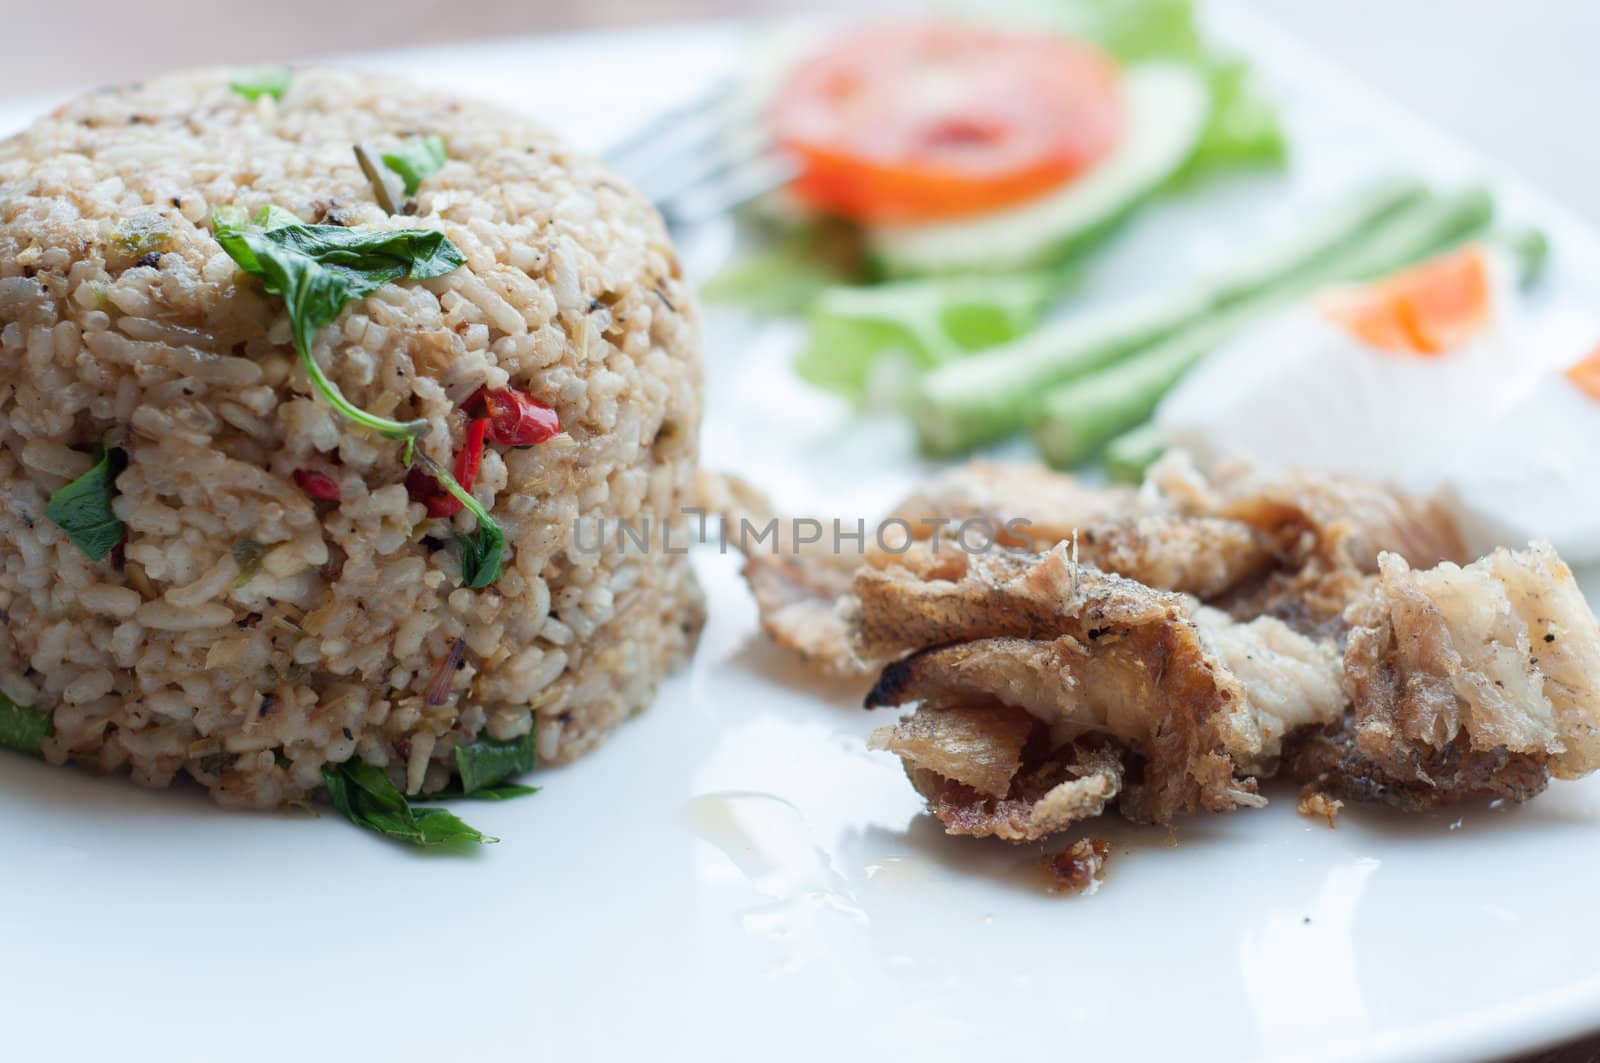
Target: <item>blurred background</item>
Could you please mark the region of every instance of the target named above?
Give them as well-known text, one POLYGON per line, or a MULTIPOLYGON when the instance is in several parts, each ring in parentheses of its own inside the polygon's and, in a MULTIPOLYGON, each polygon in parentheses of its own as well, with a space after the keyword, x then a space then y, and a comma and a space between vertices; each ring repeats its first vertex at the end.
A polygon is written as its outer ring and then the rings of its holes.
MULTIPOLYGON (((1600 2, 1586 0, 1221 0, 1259 11, 1305 39, 1385 94, 1526 176, 1541 188, 1600 225, 1600 138, 1592 134, 1593 104, 1600 99, 1600 69, 1590 46, 1600 38, 1600 2)), ((197 3, 189 0, 58 0, 47 3, 7 3, 0 14, 10 48, 0 69, 0 99, 52 93, 137 77, 174 66, 295 59, 353 51, 547 32, 623 28, 698 19, 865 7, 882 0, 599 0, 281 0, 270 3, 197 3)))

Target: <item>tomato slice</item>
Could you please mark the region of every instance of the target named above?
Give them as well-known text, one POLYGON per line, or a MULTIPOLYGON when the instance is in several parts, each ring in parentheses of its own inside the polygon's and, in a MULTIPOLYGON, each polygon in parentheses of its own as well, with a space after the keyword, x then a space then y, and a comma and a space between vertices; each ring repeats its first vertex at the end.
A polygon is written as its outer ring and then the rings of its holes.
POLYGON ((1371 284, 1331 295, 1320 302, 1323 313, 1368 345, 1383 350, 1434 357, 1455 349, 1479 331, 1489 320, 1493 291, 1487 259, 1481 247, 1469 246, 1409 268, 1371 284))
POLYGON ((1568 379, 1591 398, 1600 401, 1600 347, 1596 347, 1588 356, 1574 364, 1567 371, 1568 379))
POLYGON ((797 66, 775 99, 769 115, 777 142, 800 161, 801 173, 791 190, 812 208, 866 222, 905 222, 931 220, 982 212, 1038 197, 1093 165, 1114 149, 1124 124, 1119 71, 1113 60, 1091 46, 1062 37, 1020 35, 936 22, 888 23, 859 30, 797 66))

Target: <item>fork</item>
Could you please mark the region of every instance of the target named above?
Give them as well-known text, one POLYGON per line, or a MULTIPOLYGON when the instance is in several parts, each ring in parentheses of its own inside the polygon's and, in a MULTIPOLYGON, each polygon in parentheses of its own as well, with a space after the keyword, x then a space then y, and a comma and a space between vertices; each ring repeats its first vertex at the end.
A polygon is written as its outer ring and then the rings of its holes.
POLYGON ((672 230, 687 230, 723 215, 744 204, 783 187, 799 174, 798 164, 782 153, 761 120, 759 103, 739 96, 731 80, 722 80, 702 94, 653 115, 603 153, 605 159, 655 204, 672 230))

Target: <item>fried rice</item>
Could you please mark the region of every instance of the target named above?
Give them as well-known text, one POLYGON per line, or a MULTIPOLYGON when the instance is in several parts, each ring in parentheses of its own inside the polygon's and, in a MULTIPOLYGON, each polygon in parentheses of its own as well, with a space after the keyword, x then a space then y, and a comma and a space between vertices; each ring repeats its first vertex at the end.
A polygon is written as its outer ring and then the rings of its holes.
POLYGON ((41 752, 160 788, 187 774, 227 805, 269 807, 315 795, 325 766, 360 758, 410 793, 438 791, 451 781, 455 746, 485 735, 504 741, 533 732, 542 761, 574 759, 650 701, 662 676, 691 652, 704 609, 685 555, 577 527, 677 522, 692 493, 701 401, 698 318, 659 215, 601 166, 515 114, 371 76, 299 70, 282 98, 245 99, 216 71, 179 75, 80 98, 0 147, 0 689, 16 703, 50 708, 55 725, 41 752), (433 520, 407 490, 400 446, 344 420, 318 397, 298 362, 284 303, 239 269, 213 238, 208 222, 216 208, 275 205, 313 224, 442 230, 467 262, 442 278, 389 284, 353 303, 315 338, 313 357, 332 381, 362 409, 430 423, 420 449, 446 466, 465 435, 462 403, 481 387, 520 389, 558 412, 562 433, 535 448, 488 448, 473 493, 506 532, 504 574, 488 589, 467 589, 452 535, 475 527, 470 512, 433 520), (114 553, 93 562, 43 513, 50 495, 91 467, 98 443, 126 452, 113 507, 127 534, 114 553), (379 154, 422 134, 443 137, 450 157, 394 217, 379 206, 351 146, 379 154), (312 468, 338 484, 338 502, 317 502, 294 478, 312 468))

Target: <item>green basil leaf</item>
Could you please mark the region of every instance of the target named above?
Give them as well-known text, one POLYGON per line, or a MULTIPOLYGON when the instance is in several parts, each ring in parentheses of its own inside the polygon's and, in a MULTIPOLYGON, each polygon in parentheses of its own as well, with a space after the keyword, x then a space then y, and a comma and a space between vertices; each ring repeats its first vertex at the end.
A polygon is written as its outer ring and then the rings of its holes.
POLYGON ((301 362, 317 391, 345 417, 387 438, 411 441, 427 429, 426 421, 398 422, 373 415, 349 402, 310 355, 315 333, 336 319, 350 300, 366 296, 384 285, 404 278, 425 279, 449 273, 464 263, 464 255, 439 231, 414 229, 382 230, 306 224, 279 207, 264 207, 250 225, 237 210, 219 210, 213 214, 214 238, 244 272, 259 279, 268 292, 284 298, 301 362))
POLYGON ((39 756, 41 742, 53 733, 53 719, 51 713, 43 709, 20 705, 0 691, 0 746, 31 755, 39 756))
POLYGON ((382 154, 381 159, 386 167, 401 177, 405 194, 409 196, 414 195, 423 180, 440 170, 449 159, 444 140, 435 134, 406 142, 395 152, 382 154))
POLYGON ((341 765, 329 765, 322 770, 323 780, 335 809, 356 825, 422 847, 430 847, 464 842, 488 844, 499 840, 483 834, 441 808, 416 808, 390 781, 381 769, 360 761, 351 761, 341 765))
POLYGON ((463 582, 468 589, 481 589, 496 583, 502 574, 502 559, 504 544, 504 535, 498 525, 480 517, 478 527, 470 534, 456 534, 455 539, 460 550, 463 582))
POLYGON ((475 800, 503 801, 533 795, 539 793, 541 788, 507 782, 481 788, 469 794, 462 795, 475 800))
POLYGON ((101 447, 96 449, 97 461, 90 470, 52 494, 45 508, 45 515, 63 531, 79 550, 92 560, 101 560, 123 541, 126 526, 114 514, 111 503, 115 496, 115 480, 128 461, 122 449, 101 447))
MULTIPOLYGON (((401 278, 426 279, 444 275, 464 265, 465 257, 440 231, 415 229, 378 230, 307 224, 277 208, 266 207, 247 225, 238 211, 217 211, 213 216, 213 236, 243 271, 259 279, 268 292, 284 298, 301 362, 315 388, 340 414, 389 438, 405 441, 408 467, 415 439, 427 429, 427 421, 398 422, 373 415, 349 402, 310 355, 315 333, 336 319, 347 304, 401 278)), ((430 473, 477 518, 478 526, 470 535, 460 536, 464 585, 478 590, 494 583, 500 577, 505 535, 481 504, 457 484, 450 472, 423 456, 419 456, 430 473)))
POLYGON ((465 823, 453 814, 441 808, 426 807, 414 810, 412 814, 418 833, 415 843, 424 846, 436 846, 462 842, 482 844, 496 843, 498 839, 487 836, 465 823))
POLYGON ((233 91, 248 100, 254 101, 263 96, 269 96, 280 101, 287 89, 293 74, 286 66, 259 66, 238 71, 230 82, 230 86, 233 91))
POLYGON ((508 741, 501 741, 485 736, 455 749, 455 757, 464 795, 473 795, 481 790, 502 782, 511 777, 532 771, 536 763, 536 744, 534 735, 531 730, 527 735, 508 741))
POLYGON ((424 279, 445 275, 465 263, 464 255, 440 231, 418 229, 378 230, 303 223, 277 208, 268 207, 257 216, 254 226, 241 225, 233 218, 219 214, 213 218, 215 238, 241 269, 261 280, 267 291, 286 300, 297 347, 303 355, 309 352, 315 333, 336 319, 348 303, 402 278, 424 279))
POLYGON ((411 799, 414 803, 453 800, 505 801, 539 793, 541 788, 512 783, 502 783, 481 788, 471 793, 465 793, 457 782, 444 790, 429 794, 416 796, 411 799))

